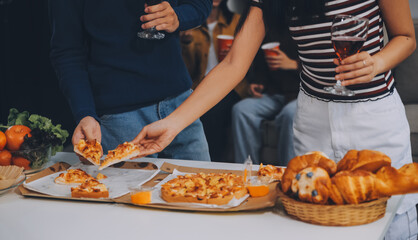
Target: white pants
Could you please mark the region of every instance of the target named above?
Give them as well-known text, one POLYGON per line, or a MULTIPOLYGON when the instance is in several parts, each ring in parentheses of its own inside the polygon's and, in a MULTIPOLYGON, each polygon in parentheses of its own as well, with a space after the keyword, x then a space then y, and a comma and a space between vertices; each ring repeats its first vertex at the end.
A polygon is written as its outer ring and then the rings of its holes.
MULTIPOLYGON (((298 107, 294 121, 294 145, 296 155, 301 155, 310 151, 322 151, 337 162, 342 159, 347 150, 354 149, 360 150, 365 149, 378 150, 388 155, 392 160, 392 166, 398 168, 412 161, 409 124, 406 118, 405 109, 396 89, 393 94, 377 101, 350 103, 325 102, 309 96, 301 90, 298 96, 298 107)), ((415 206, 418 202, 417 194, 412 194, 406 196, 397 213, 397 217, 408 212, 415 211, 415 206)), ((409 232, 408 227, 402 225, 395 228, 390 227, 391 236, 401 236, 401 232, 409 232)), ((416 218, 415 216, 414 226, 410 225, 416 230, 416 218)), ((389 239, 404 239, 402 238, 386 238, 389 239)))

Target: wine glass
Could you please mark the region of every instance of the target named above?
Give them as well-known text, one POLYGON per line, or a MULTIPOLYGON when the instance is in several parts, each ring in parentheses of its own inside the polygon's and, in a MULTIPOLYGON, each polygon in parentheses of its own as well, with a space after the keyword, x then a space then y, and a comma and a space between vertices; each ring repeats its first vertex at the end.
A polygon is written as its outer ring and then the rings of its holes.
MULTIPOLYGON (((336 15, 332 23, 331 30, 331 39, 333 47, 340 61, 346 58, 359 52, 367 38, 369 21, 365 18, 359 18, 354 16, 348 15, 336 15)), ((355 92, 341 85, 341 80, 337 80, 336 85, 329 87, 325 87, 324 90, 328 92, 336 95, 347 96, 354 96, 355 92)))
MULTIPOLYGON (((165 34, 160 32, 155 29, 155 26, 152 27, 138 32, 137 35, 138 37, 143 39, 158 40, 163 39, 165 36, 165 34)), ((145 3, 149 6, 156 5, 162 3, 162 0, 145 0, 145 3)))

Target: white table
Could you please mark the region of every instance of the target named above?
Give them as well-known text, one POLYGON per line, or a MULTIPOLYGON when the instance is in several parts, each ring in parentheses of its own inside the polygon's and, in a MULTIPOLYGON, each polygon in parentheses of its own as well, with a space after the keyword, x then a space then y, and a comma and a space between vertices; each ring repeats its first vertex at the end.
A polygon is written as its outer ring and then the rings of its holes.
MULTIPOLYGON (((0 196, 0 240, 38 239, 42 240, 55 239, 63 240, 70 239, 189 239, 197 240, 232 239, 244 240, 249 239, 259 240, 264 239, 307 239, 311 240, 342 239, 368 240, 382 239, 402 199, 401 195, 393 197, 388 201, 386 216, 375 222, 364 225, 349 227, 331 227, 314 225, 295 220, 279 211, 264 211, 229 213, 201 213, 163 210, 138 207, 122 204, 84 202, 25 197, 17 194, 14 190, 0 196)), ((224 163, 209 163, 193 161, 169 160, 172 164, 207 168, 242 169, 243 165, 224 163)), ((51 162, 65 161, 71 164, 77 162, 76 156, 71 153, 58 153, 51 162)), ((160 167, 164 160, 144 158, 137 161, 151 161, 160 167)))

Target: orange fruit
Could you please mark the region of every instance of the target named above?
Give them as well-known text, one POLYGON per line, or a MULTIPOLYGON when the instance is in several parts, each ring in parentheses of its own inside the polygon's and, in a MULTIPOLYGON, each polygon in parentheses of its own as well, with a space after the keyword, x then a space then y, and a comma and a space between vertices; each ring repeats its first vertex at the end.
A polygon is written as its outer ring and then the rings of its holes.
POLYGON ((11 165, 12 156, 10 152, 7 150, 4 150, 0 151, 0 166, 6 166, 11 165))
POLYGON ((138 192, 131 195, 131 202, 135 204, 146 204, 151 202, 151 191, 144 191, 142 192, 138 192))
POLYGON ((252 197, 261 197, 267 195, 269 192, 269 187, 266 185, 248 185, 247 188, 249 192, 252 197))
POLYGON ((12 164, 18 166, 22 167, 26 170, 32 169, 31 168, 30 166, 31 162, 25 158, 21 157, 13 157, 12 160, 12 164))
POLYGON ((1 130, 0 132, 0 151, 3 150, 6 145, 6 136, 1 130))
POLYGON ((33 135, 30 134, 31 130, 29 127, 22 125, 15 125, 7 129, 5 133, 7 141, 7 148, 12 151, 14 151, 19 150, 19 149, 21 145, 24 141, 24 138, 27 134, 29 138, 33 135))

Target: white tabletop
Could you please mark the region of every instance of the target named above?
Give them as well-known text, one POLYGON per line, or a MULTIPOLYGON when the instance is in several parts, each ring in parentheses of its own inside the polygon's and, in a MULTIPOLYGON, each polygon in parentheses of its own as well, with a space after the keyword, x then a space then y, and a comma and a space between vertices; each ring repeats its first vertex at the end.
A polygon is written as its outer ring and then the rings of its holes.
MULTIPOLYGON (((112 203, 100 203, 60 200, 26 197, 19 195, 14 190, 0 196, 0 239, 4 240, 39 239, 43 240, 56 239, 64 240, 69 239, 187 239, 211 240, 218 239, 268 239, 305 239, 314 240, 339 239, 362 240, 382 239, 402 199, 402 196, 394 196, 388 201, 386 215, 381 219, 369 224, 350 227, 329 227, 310 224, 295 220, 280 211, 261 211, 230 213, 204 213, 163 210, 112 203)), ((195 161, 167 160, 174 164, 210 168, 235 169, 242 169, 243 165, 239 164, 199 162, 195 161)), ((76 156, 71 153, 58 153, 51 162, 65 161, 71 163, 77 163, 76 156)), ((144 159, 138 161, 150 161, 159 166, 166 160, 162 159, 144 159)))

